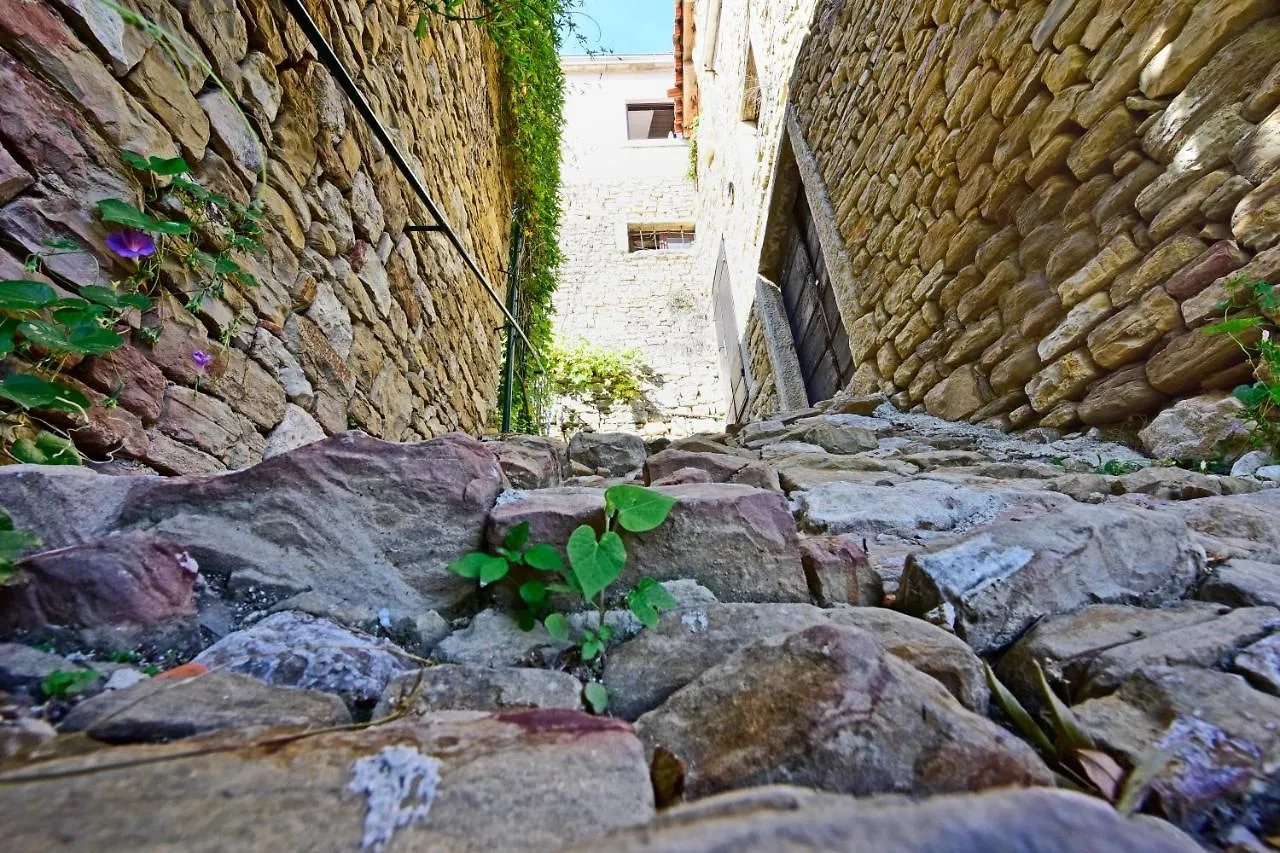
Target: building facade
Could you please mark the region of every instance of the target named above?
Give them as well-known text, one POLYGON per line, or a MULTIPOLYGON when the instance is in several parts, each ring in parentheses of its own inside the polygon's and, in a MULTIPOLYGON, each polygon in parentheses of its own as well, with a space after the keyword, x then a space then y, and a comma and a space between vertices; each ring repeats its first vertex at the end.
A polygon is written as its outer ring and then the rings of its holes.
POLYGON ((699 239, 724 251, 700 256, 699 280, 711 283, 731 420, 815 402, 836 388, 888 392, 899 406, 1002 427, 1103 425, 1144 418, 1179 398, 1228 389, 1251 378, 1240 347, 1227 336, 1205 334, 1234 278, 1277 281, 1280 276, 1280 19, 1274 3, 1167 0, 1007 3, 984 0, 681 0, 677 13, 685 33, 678 97, 697 112, 699 239))
POLYGON ((565 128, 562 155, 562 220, 560 241, 565 259, 560 269, 554 328, 558 345, 569 349, 583 344, 614 353, 634 352, 647 370, 642 399, 604 414, 579 401, 559 400, 552 417, 560 424, 585 424, 595 429, 633 431, 649 436, 680 435, 721 426, 723 418, 716 351, 709 318, 710 286, 697 277, 698 259, 705 249, 694 224, 694 187, 689 175, 689 142, 676 132, 676 109, 671 95, 673 58, 669 55, 568 57, 562 62, 566 80, 565 128))

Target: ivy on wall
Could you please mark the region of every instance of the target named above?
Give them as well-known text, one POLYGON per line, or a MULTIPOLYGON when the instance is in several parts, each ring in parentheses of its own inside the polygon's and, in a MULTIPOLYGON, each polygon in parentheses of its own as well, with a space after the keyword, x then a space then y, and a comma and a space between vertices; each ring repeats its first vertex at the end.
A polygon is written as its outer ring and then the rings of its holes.
MULTIPOLYGON (((417 32, 423 37, 431 14, 454 22, 473 22, 482 27, 494 41, 501 58, 501 70, 508 93, 505 136, 509 141, 515 201, 524 223, 524 256, 521 268, 519 317, 534 347, 543 354, 550 350, 552 297, 557 285, 556 270, 561 260, 558 239, 560 216, 560 150, 564 100, 564 81, 559 59, 562 32, 575 32, 573 19, 580 0, 422 0, 417 32)), ((535 358, 521 347, 522 358, 516 369, 518 399, 523 401, 516 423, 521 430, 536 431, 541 415, 537 402, 543 398, 531 386, 542 381, 535 358)))

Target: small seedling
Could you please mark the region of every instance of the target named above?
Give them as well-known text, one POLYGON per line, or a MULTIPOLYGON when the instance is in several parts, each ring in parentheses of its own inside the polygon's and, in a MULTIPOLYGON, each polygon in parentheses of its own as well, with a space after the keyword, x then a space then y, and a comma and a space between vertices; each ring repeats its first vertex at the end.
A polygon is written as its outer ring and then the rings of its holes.
POLYGON ((56 699, 61 699, 78 694, 91 683, 99 678, 99 674, 92 670, 84 669, 71 671, 61 670, 53 670, 41 683, 41 691, 47 698, 56 699))
MULTIPOLYGON (((581 525, 572 532, 566 545, 570 566, 567 570, 558 551, 545 543, 529 544, 529 524, 524 521, 511 529, 494 555, 473 551, 448 566, 451 572, 476 581, 483 588, 507 579, 514 566, 525 566, 543 574, 548 579, 523 582, 516 591, 525 607, 516 614, 516 622, 524 630, 532 630, 540 620, 552 638, 568 642, 572 631, 569 619, 562 612, 548 612, 551 595, 576 595, 595 608, 599 617, 595 628, 583 628, 576 640, 583 661, 599 666, 615 630, 605 623, 608 587, 622 574, 627 558, 625 543, 615 528, 634 534, 652 531, 665 521, 677 500, 657 491, 640 486, 623 484, 606 490, 603 531, 599 534, 589 525, 581 525)), ((623 597, 629 609, 645 627, 656 628, 662 611, 676 607, 676 600, 655 579, 643 577, 623 597)), ((602 683, 590 682, 583 692, 589 704, 600 714, 607 707, 608 695, 602 683)))

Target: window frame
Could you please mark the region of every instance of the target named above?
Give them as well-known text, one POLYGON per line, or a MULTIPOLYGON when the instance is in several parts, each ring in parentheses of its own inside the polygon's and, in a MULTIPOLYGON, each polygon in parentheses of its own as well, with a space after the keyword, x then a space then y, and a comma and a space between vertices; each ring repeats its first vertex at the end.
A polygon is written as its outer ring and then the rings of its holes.
POLYGON ((625 102, 623 113, 623 133, 624 141, 631 144, 640 143, 670 143, 676 141, 679 137, 664 136, 660 137, 631 137, 631 129, 630 116, 633 110, 638 111, 643 108, 654 108, 661 107, 670 109, 672 117, 672 126, 674 130, 675 102, 669 98, 647 98, 645 99, 630 99, 625 102))

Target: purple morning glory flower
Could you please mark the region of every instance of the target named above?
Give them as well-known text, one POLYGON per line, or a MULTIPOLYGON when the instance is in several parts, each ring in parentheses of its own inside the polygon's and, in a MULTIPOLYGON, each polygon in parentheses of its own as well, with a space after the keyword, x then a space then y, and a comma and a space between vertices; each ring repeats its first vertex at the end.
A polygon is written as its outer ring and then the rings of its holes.
POLYGON ((155 252, 156 246, 153 238, 144 232, 132 229, 127 229, 114 232, 108 236, 106 241, 109 248, 120 257, 132 259, 149 256, 155 252))
POLYGON ((207 369, 214 360, 213 356, 203 351, 197 350, 192 353, 191 357, 198 369, 203 370, 207 369))

